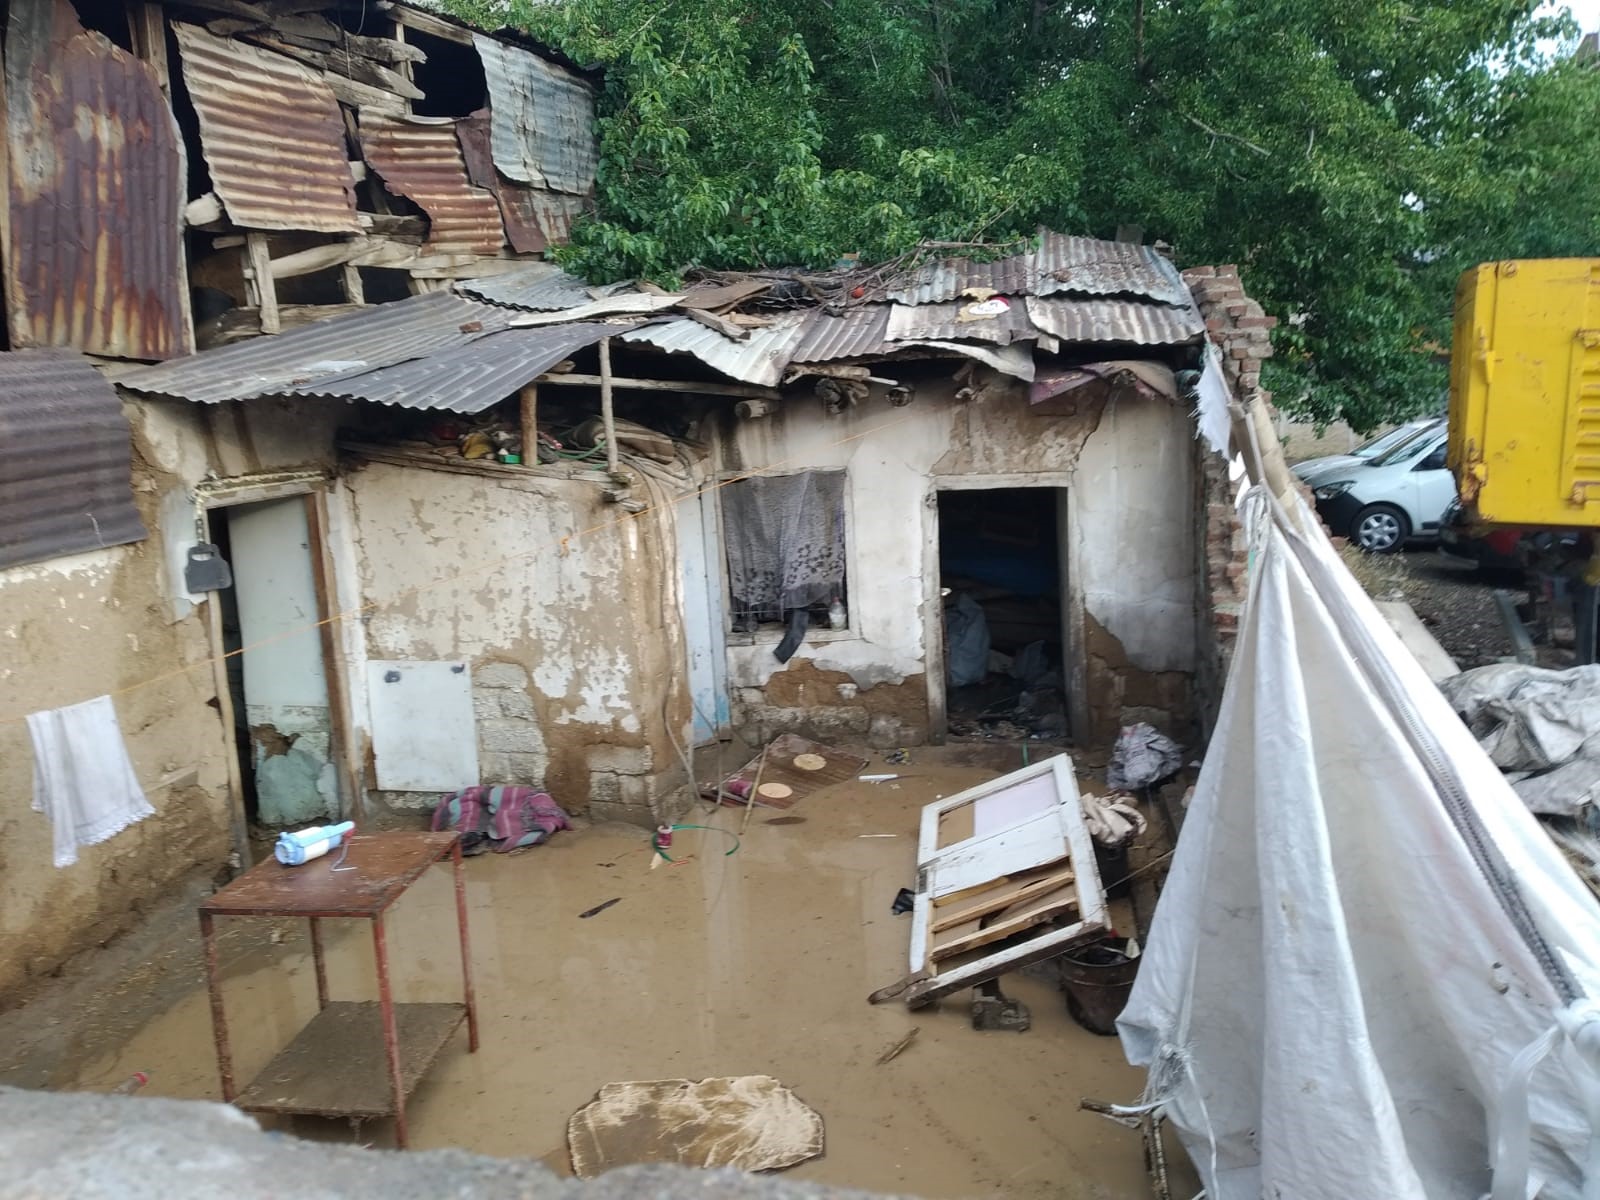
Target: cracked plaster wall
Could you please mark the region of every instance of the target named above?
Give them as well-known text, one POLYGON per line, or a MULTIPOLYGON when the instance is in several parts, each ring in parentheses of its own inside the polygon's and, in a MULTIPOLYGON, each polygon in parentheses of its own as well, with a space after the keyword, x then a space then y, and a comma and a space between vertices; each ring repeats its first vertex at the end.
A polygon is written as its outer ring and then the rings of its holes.
MULTIPOLYGON (((646 823, 670 813, 681 797, 682 771, 663 722, 681 730, 687 714, 675 544, 670 521, 651 513, 632 519, 604 501, 594 483, 520 475, 505 478, 371 462, 343 480, 362 603, 374 606, 364 625, 365 654, 372 659, 422 660, 465 659, 471 664, 482 782, 540 785, 568 810, 646 823)), ((437 800, 432 793, 386 798, 421 806, 437 800)))
POLYGON ((1095 386, 1037 406, 1028 404, 1026 385, 990 375, 972 399, 958 400, 951 382, 924 383, 907 408, 890 408, 877 389, 866 403, 837 416, 825 416, 819 401, 791 400, 770 418, 742 421, 723 431, 723 469, 737 471, 777 464, 780 470, 845 468, 851 628, 814 634, 785 667, 771 655, 776 635, 729 646, 729 676, 742 722, 763 737, 787 728, 818 736, 856 737, 884 746, 914 744, 928 736, 926 616, 930 602, 924 583, 937 568, 937 550, 926 539, 936 483, 990 475, 998 486, 1021 486, 1034 477, 1069 489, 1071 589, 1081 606, 1075 672, 1089 735, 1107 740, 1127 718, 1183 726, 1190 717, 1198 593, 1195 541, 1193 425, 1182 405, 1095 386))

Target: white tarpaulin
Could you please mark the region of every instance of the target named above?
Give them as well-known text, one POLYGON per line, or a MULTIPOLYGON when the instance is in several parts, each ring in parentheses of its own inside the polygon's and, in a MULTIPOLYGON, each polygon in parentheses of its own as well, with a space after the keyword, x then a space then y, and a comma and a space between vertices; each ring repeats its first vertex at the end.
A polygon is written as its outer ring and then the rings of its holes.
POLYGON ((1135 990, 1119 1026, 1130 1061, 1151 1068, 1146 1102, 1161 1103, 1202 1174, 1210 1200, 1475 1200, 1489 1192, 1496 1159, 1494 1200, 1561 1199, 1600 1195, 1600 1168, 1583 1188, 1596 1102, 1597 1021, 1585 995, 1600 995, 1600 909, 1318 532, 1306 539, 1259 489, 1244 504, 1252 542, 1251 590, 1218 723, 1161 899, 1135 990))

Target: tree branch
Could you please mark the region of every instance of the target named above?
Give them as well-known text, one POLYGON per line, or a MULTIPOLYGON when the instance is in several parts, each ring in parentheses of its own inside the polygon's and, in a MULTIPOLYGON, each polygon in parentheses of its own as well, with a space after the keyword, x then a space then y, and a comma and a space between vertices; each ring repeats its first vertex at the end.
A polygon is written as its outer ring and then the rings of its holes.
POLYGON ((1216 129, 1200 119, 1190 114, 1180 112, 1179 115, 1215 139, 1221 139, 1234 142, 1263 157, 1271 157, 1271 152, 1265 148, 1243 137, 1216 129))

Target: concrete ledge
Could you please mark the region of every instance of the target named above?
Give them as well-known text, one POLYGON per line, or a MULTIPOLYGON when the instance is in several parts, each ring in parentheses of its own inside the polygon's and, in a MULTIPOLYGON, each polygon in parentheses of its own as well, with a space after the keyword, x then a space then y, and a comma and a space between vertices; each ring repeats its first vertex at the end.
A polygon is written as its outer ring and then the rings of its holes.
POLYGON ((675 1166, 629 1167, 588 1182, 561 1178, 533 1160, 491 1158, 458 1150, 396 1152, 314 1143, 261 1131, 250 1117, 230 1107, 214 1103, 0 1089, 0 1200, 215 1200, 280 1200, 284 1197, 372 1197, 376 1200, 436 1200, 440 1197, 471 1197, 475 1200, 611 1200, 871 1200, 867 1193, 742 1174, 733 1170, 697 1171, 675 1166))
POLYGON ((1388 600, 1375 602, 1380 613, 1423 668, 1433 682, 1438 683, 1459 673, 1460 668, 1423 623, 1409 604, 1404 601, 1388 600))

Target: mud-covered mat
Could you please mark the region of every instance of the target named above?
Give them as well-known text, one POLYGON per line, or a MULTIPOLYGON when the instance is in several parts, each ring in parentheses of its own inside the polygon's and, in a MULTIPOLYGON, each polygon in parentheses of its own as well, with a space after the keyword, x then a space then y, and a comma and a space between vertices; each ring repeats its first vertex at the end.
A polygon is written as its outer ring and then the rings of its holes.
POLYGON ((791 734, 782 734, 767 745, 764 766, 759 754, 723 784, 724 804, 743 807, 752 787, 756 787, 756 805, 768 808, 788 809, 811 793, 831 785, 856 778, 867 764, 867 759, 791 734))
POLYGON ((603 1085, 596 1099, 573 1115, 567 1128, 573 1171, 585 1180, 622 1165, 665 1162, 700 1168, 731 1166, 747 1172, 783 1169, 822 1154, 823 1126, 821 1116, 772 1076, 756 1075, 739 1077, 622 1082, 603 1085))

